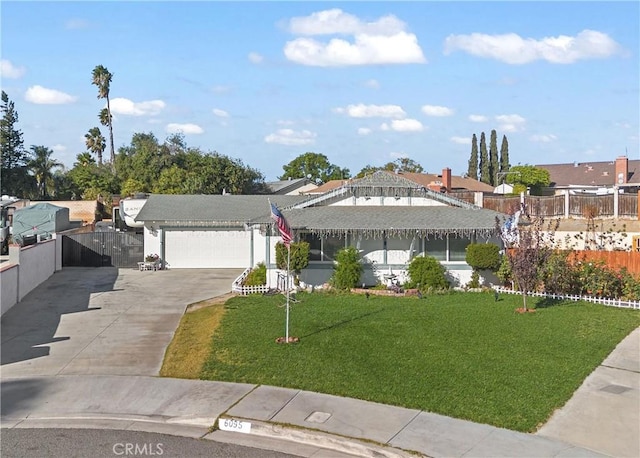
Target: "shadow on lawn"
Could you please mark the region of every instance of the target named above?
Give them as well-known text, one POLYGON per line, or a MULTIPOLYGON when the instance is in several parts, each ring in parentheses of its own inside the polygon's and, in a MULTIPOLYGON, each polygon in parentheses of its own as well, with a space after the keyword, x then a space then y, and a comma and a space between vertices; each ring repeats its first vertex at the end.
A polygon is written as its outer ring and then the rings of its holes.
POLYGON ((304 335, 302 338, 306 338, 320 333, 334 329, 346 324, 354 322, 375 314, 382 312, 385 309, 378 309, 380 310, 373 311, 335 323, 304 335))
POLYGON ((547 308, 555 306, 567 305, 567 301, 564 299, 546 297, 540 299, 535 303, 535 307, 536 309, 540 309, 547 308))

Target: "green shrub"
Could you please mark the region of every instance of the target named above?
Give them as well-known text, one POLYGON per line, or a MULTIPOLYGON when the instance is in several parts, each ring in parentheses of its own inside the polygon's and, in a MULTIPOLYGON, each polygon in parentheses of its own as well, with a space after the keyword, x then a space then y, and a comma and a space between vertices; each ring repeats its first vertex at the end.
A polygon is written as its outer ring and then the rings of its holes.
POLYGON ((479 282, 480 277, 479 273, 477 270, 473 270, 470 281, 467 285, 468 288, 476 289, 481 287, 480 280, 479 282))
POLYGON ((450 286, 445 274, 446 270, 434 257, 428 256, 418 256, 413 259, 408 267, 409 281, 405 286, 408 288, 414 288, 418 287, 422 290, 432 289, 433 290, 446 289, 450 286))
POLYGON ((621 277, 612 270, 607 267, 604 261, 593 261, 589 262, 580 262, 577 264, 579 283, 581 287, 581 294, 611 298, 618 298, 623 296, 623 283, 621 277))
POLYGON ((257 264, 255 268, 251 270, 247 276, 244 281, 244 286, 257 286, 266 285, 267 273, 266 265, 262 262, 257 264))
POLYGON ((511 266, 509 259, 507 255, 503 255, 502 257, 500 266, 495 275, 502 281, 504 286, 511 286, 512 277, 511 266))
POLYGON ((572 265, 569 259, 570 252, 566 251, 555 252, 551 255, 541 271, 542 281, 546 292, 550 292, 556 294, 579 294, 581 289, 579 277, 577 269, 572 265))
POLYGON ((348 290, 360 284, 360 280, 363 268, 358 250, 354 247, 346 247, 338 251, 335 258, 334 272, 329 282, 333 287, 339 290, 348 290))
POLYGON ((496 271, 501 265, 500 249, 496 244, 490 243, 472 243, 467 246, 466 251, 466 262, 475 270, 487 270, 496 271))
MULTIPOLYGON (((290 244, 290 264, 289 269, 297 274, 299 274, 301 270, 308 266, 310 249, 308 242, 301 241, 290 244)), ((276 245, 276 264, 279 270, 287 270, 288 250, 284 243, 278 242, 276 245)))

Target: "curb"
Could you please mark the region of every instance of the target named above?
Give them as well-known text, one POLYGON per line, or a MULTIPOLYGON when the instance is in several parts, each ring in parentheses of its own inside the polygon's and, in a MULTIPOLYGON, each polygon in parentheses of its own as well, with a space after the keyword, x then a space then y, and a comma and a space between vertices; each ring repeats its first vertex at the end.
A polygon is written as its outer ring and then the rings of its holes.
MULTIPOLYGON (((352 439, 318 431, 280 424, 248 420, 251 424, 251 433, 221 431, 217 426, 220 419, 200 418, 131 415, 103 414, 65 414, 45 416, 30 416, 26 418, 0 418, 0 428, 55 428, 78 429, 104 429, 149 432, 199 439, 211 440, 239 445, 246 445, 257 438, 266 439, 273 450, 275 444, 280 443, 292 453, 291 446, 302 445, 346 455, 367 458, 407 458, 424 457, 424 455, 414 452, 408 452, 388 446, 352 439)), ((260 447, 254 443, 254 447, 260 447)))

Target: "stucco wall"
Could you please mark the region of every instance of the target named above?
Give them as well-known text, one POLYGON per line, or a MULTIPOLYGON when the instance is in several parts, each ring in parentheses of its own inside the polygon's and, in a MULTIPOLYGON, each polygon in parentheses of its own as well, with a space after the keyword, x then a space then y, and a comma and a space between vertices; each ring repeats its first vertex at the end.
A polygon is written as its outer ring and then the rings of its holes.
POLYGON ((1 304, 1 313, 2 315, 17 303, 18 299, 18 278, 19 266, 5 262, 0 270, 1 304))
POLYGON ((53 238, 27 247, 21 247, 17 245, 10 246, 9 263, 0 270, 0 285, 2 289, 1 297, 2 301, 1 308, 2 314, 18 303, 30 292, 47 279, 55 272, 62 269, 61 248, 62 238, 53 238))

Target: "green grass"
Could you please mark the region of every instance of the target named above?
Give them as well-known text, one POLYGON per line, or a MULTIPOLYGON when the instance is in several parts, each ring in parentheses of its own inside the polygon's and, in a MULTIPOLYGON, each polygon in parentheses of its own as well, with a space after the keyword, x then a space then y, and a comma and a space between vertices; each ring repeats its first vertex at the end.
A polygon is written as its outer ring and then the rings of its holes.
MULTIPOLYGON (((497 303, 489 293, 462 293, 426 297, 422 299, 373 296, 317 294, 300 294, 290 310, 290 335, 300 337, 299 344, 277 344, 274 339, 285 334, 284 296, 254 296, 233 298, 226 303, 224 316, 211 341, 211 350, 199 377, 204 379, 280 386, 350 397, 427 411, 521 431, 533 431, 568 400, 587 375, 592 372, 624 337, 640 324, 640 312, 584 303, 564 302, 524 315, 513 311, 523 303, 519 296, 504 296, 497 303)), ((529 305, 542 304, 537 298, 528 298, 529 305)))

